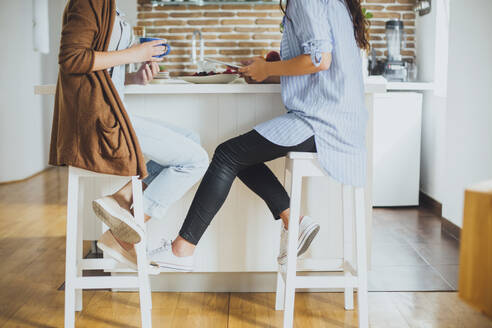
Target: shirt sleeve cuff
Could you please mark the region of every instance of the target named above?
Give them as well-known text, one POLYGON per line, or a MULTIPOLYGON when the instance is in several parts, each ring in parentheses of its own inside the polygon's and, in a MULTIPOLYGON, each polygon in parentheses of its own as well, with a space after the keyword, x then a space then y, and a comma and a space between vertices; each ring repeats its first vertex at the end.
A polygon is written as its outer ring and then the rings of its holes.
POLYGON ((332 43, 328 40, 312 40, 306 42, 302 44, 303 53, 307 55, 311 55, 311 59, 314 65, 317 67, 321 64, 322 58, 322 54, 328 52, 332 52, 332 43))

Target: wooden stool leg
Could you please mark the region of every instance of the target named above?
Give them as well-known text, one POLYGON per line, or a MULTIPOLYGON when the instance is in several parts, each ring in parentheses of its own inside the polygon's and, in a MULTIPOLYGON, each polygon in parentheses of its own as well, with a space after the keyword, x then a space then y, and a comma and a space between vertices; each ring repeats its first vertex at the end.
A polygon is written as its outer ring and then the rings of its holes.
POLYGON ((359 328, 368 328, 368 302, 367 279, 367 255, 366 232, 365 204, 364 189, 362 188, 355 188, 355 206, 356 228, 357 264, 358 286, 358 308, 359 328))
POLYGON ((296 171, 296 165, 295 161, 292 165, 292 181, 291 190, 290 213, 288 235, 288 250, 286 268, 285 297, 285 303, 283 327, 288 328, 293 327, 295 295, 296 266, 297 262, 297 245, 299 230, 299 221, 301 201, 302 181, 302 177, 296 171))
MULTIPOLYGON (((152 327, 151 314, 152 303, 151 296, 150 283, 148 273, 148 263, 146 253, 146 236, 144 236, 141 241, 141 242, 136 245, 137 260, 138 272, 139 286, 140 306, 142 326, 144 328, 148 328, 152 327)), ((137 221, 144 229, 146 231, 145 227, 143 210, 142 187, 141 181, 136 177, 132 177, 132 185, 134 209, 135 217, 137 221)))
POLYGON ((76 300, 74 284, 78 271, 77 264, 77 244, 78 234, 77 230, 78 226, 78 201, 79 179, 78 175, 73 172, 72 168, 69 168, 68 188, 67 207, 66 249, 66 261, 65 284, 65 328, 71 328, 75 326, 75 320, 76 300))
MULTIPOLYGON (((353 268, 353 225, 354 211, 353 191, 351 186, 342 185, 342 202, 343 210, 342 217, 344 233, 343 244, 343 253, 344 275, 347 281, 352 278, 351 272, 347 270, 346 264, 350 264, 353 268)), ((354 310, 354 291, 353 287, 345 287, 344 291, 345 301, 345 310, 354 310)))

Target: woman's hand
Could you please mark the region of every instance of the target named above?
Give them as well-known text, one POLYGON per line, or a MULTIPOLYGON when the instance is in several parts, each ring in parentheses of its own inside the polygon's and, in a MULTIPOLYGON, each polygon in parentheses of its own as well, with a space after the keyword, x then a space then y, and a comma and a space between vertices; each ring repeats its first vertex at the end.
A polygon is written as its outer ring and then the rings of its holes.
MULTIPOLYGON (((161 45, 161 44, 166 42, 166 40, 155 40, 153 41, 147 42, 133 46, 124 50, 95 52, 94 64, 91 71, 97 71, 106 69, 111 67, 133 63, 150 62, 159 62, 163 60, 163 58, 152 57, 164 54, 167 50, 166 47, 161 45)), ((131 84, 132 82, 127 83, 131 84)))
POLYGON ((147 62, 142 65, 137 72, 130 74, 127 77, 127 83, 125 84, 133 84, 146 85, 151 81, 152 81, 159 71, 160 70, 158 64, 154 62, 147 62))
POLYGON ((152 41, 146 42, 139 44, 135 45, 128 49, 131 53, 132 61, 137 63, 138 62, 159 62, 163 60, 163 58, 152 57, 161 55, 165 53, 168 47, 161 45, 167 42, 166 40, 156 40, 152 41))
POLYGON ((245 76, 249 77, 255 81, 260 82, 265 81, 269 76, 269 72, 268 74, 267 67, 268 63, 266 61, 263 57, 255 57, 249 61, 248 66, 243 67, 238 70, 245 76))

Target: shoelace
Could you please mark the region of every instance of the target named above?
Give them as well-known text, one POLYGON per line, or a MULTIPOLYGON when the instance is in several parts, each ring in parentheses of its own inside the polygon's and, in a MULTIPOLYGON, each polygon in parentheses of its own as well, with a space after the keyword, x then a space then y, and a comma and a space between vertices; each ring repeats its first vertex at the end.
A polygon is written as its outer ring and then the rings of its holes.
POLYGON ((172 247, 172 240, 167 240, 164 238, 162 238, 161 241, 161 246, 157 248, 150 251, 149 251, 148 255, 151 256, 161 252, 170 250, 172 247))

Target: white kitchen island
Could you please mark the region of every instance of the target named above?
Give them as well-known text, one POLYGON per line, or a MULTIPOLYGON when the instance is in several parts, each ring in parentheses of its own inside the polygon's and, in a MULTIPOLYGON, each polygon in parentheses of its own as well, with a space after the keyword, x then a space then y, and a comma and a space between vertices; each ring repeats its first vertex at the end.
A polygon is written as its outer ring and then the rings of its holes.
MULTIPOLYGON (((237 179, 234 184, 227 200, 199 243, 195 256, 197 273, 163 273, 152 278, 152 290, 195 291, 273 291, 275 287, 276 258, 279 247, 280 221, 274 221, 267 207, 260 198, 253 193, 237 179)), ((281 99, 279 85, 255 85, 239 84, 217 85, 169 84, 165 85, 127 86, 125 100, 128 112, 167 122, 193 130, 200 135, 202 144, 211 158, 217 145, 230 138, 249 131, 253 126, 285 112, 281 99)), ((340 185, 330 178, 322 179, 306 179, 304 185, 303 213, 313 216, 321 222, 321 229, 311 248, 299 261, 299 268, 310 271, 328 271, 341 269, 342 244, 341 195, 340 185)), ((117 177, 86 181, 82 185, 84 207, 80 206, 85 221, 84 240, 97 240, 103 229, 101 224, 92 212, 90 204, 92 199, 114 191, 126 181, 117 177)), ((179 201, 171 207, 164 218, 151 220, 148 224, 149 238, 149 248, 158 245, 161 238, 174 238, 180 228, 197 187, 196 185, 179 201)), ((373 94, 387 92, 385 79, 371 79, 366 82, 366 102, 370 117, 367 133, 368 151, 368 177, 366 194, 369 246, 372 208, 372 128, 373 94)), ((284 158, 268 163, 281 182, 284 178, 284 158)), ((37 94, 54 94, 54 85, 35 87, 37 94)))

